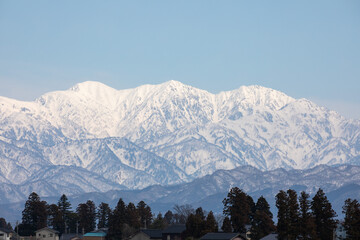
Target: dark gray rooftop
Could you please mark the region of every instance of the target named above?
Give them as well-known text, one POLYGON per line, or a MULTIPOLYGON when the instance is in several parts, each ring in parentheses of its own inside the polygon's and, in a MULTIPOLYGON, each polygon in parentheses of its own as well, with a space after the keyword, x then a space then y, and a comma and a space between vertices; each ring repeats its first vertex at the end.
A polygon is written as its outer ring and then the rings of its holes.
POLYGON ((278 234, 273 233, 271 234, 270 234, 260 239, 261 240, 277 240, 278 238, 278 234))
POLYGON ((163 231, 164 234, 180 234, 186 230, 186 226, 183 224, 177 224, 175 225, 171 225, 169 226, 164 230, 163 231))
POLYGON ((144 233, 150 237, 150 239, 161 239, 162 237, 162 230, 160 229, 141 229, 143 230, 139 230, 144 233))
POLYGON ((11 233, 15 231, 8 229, 4 228, 0 228, 0 231, 6 233, 11 233))
POLYGON ((204 240, 230 240, 236 237, 240 236, 240 234, 238 233, 208 233, 199 239, 204 240))

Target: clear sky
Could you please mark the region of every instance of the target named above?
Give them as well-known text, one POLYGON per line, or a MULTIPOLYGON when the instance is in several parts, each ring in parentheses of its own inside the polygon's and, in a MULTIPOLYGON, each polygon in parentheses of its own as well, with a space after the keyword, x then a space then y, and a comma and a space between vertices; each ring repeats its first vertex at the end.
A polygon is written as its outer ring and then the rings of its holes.
POLYGON ((278 90, 296 98, 307 98, 335 110, 348 117, 360 118, 360 0, 334 1, 330 0, 278 1, 244 1, 192 0, 170 1, 166 0, 120 1, 63 0, 59 1, 0 0, 0 95, 23 100, 33 100, 45 92, 67 89, 79 82, 89 80, 102 82, 116 89, 132 88, 144 84, 157 84, 173 79, 214 93, 237 88, 243 85, 260 85, 278 90))

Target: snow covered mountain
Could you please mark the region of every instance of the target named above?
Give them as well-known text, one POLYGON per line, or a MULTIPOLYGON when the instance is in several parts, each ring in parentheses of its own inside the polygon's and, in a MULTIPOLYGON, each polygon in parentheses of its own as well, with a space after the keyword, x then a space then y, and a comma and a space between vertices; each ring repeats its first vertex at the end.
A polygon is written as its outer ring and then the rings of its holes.
POLYGON ((228 170, 245 165, 250 165, 262 170, 270 170, 281 167, 287 169, 306 169, 322 164, 360 164, 360 120, 346 119, 335 112, 319 106, 305 99, 294 99, 278 91, 258 86, 241 87, 236 90, 214 94, 174 81, 170 81, 159 85, 146 85, 126 90, 116 90, 98 82, 88 82, 80 83, 68 90, 48 93, 32 102, 26 102, 0 97, 0 189, 9 194, 14 187, 26 189, 23 194, 28 195, 28 191, 41 190, 43 196, 52 196, 58 193, 75 193, 124 188, 139 189, 156 184, 166 185, 187 182, 222 169, 228 170), (72 188, 67 189, 70 179, 72 188))

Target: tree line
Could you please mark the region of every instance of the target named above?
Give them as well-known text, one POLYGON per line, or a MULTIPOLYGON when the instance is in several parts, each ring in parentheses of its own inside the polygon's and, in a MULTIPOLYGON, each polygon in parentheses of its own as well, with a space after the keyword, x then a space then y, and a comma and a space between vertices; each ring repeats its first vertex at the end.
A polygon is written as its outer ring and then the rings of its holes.
MULTIPOLYGON (((96 207, 92 200, 78 204, 74 212, 66 195, 62 195, 56 204, 50 204, 40 199, 39 195, 34 192, 30 194, 22 212, 22 222, 14 229, 22 236, 34 236, 36 230, 47 226, 57 230, 60 234, 77 232, 84 233, 103 228, 108 228, 107 239, 122 239, 127 238, 142 228, 163 229, 170 224, 185 224, 186 230, 183 235, 184 238, 188 237, 197 239, 209 232, 217 232, 220 226, 222 232, 236 232, 245 233, 248 229, 251 234, 251 239, 257 240, 271 233, 278 233, 278 239, 282 240, 303 239, 332 239, 337 222, 335 218, 336 214, 322 189, 319 189, 312 199, 306 192, 302 191, 299 196, 295 190, 290 189, 286 191, 281 190, 275 197, 277 210, 277 225, 274 224, 273 217, 267 200, 262 196, 255 202, 252 197, 237 187, 231 188, 223 202, 223 213, 224 217, 222 221, 217 220, 212 211, 208 213, 201 208, 193 209, 191 205, 174 205, 174 212, 169 210, 163 216, 161 212, 155 216, 148 205, 143 200, 136 204, 131 202, 127 204, 120 198, 115 208, 111 209, 107 203, 102 202, 96 207)), ((347 199, 343 207, 343 212, 345 216, 343 224, 347 232, 348 239, 360 239, 360 205, 357 200, 347 199)), ((11 229, 11 225, 4 219, 0 217, 0 227, 11 229)))
MULTIPOLYGON (((278 210, 277 217, 277 227, 273 221, 273 216, 270 211, 270 207, 265 198, 261 196, 255 204, 252 198, 240 189, 236 187, 230 190, 226 198, 223 200, 224 208, 223 212, 226 217, 223 223, 222 230, 225 232, 245 232, 245 226, 250 225, 251 239, 256 240, 261 238, 271 233, 276 232, 279 240, 293 240, 300 239, 305 240, 309 239, 322 240, 326 240, 333 239, 333 234, 338 222, 335 218, 337 216, 323 190, 320 188, 311 200, 309 195, 304 191, 301 192, 299 197, 295 190, 290 189, 286 191, 281 190, 276 196, 276 206, 278 210)), ((360 205, 357 200, 347 199, 343 207, 343 212, 345 216, 343 225, 347 233, 347 239, 360 239, 360 205)))

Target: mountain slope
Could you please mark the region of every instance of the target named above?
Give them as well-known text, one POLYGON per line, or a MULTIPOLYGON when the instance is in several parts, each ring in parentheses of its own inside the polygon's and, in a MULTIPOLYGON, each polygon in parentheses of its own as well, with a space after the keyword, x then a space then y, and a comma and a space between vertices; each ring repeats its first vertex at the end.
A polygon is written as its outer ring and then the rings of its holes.
POLYGON ((231 169, 245 165, 250 165, 262 170, 269 170, 277 168, 294 169, 305 169, 322 164, 360 164, 360 121, 346 119, 334 112, 319 106, 305 99, 294 99, 278 91, 258 86, 241 87, 236 90, 214 94, 188 86, 176 81, 170 81, 159 85, 145 85, 133 89, 117 90, 97 82, 88 82, 80 83, 68 90, 48 93, 31 102, 26 102, 0 97, 0 180, 8 184, 26 184, 34 177, 41 166, 75 166, 103 177, 110 182, 132 188, 142 188, 155 184, 175 184, 189 181, 212 173, 220 169, 231 169))
MULTIPOLYGON (((109 203, 111 207, 115 207, 118 200, 122 197, 125 202, 130 202, 137 203, 142 200, 151 206, 153 213, 160 212, 164 213, 168 210, 172 210, 175 204, 190 204, 194 207, 200 206, 207 210, 212 210, 216 213, 221 213, 223 208, 222 201, 226 196, 231 187, 239 187, 252 196, 255 200, 262 195, 268 200, 275 217, 277 211, 275 204, 275 195, 281 190, 294 189, 299 193, 303 190, 313 196, 319 188, 323 189, 328 197, 337 213, 341 217, 341 207, 343 206, 345 199, 350 197, 356 199, 360 199, 360 166, 341 165, 332 167, 324 165, 305 170, 293 170, 277 169, 269 171, 262 171, 250 166, 243 166, 230 170, 219 170, 212 174, 197 179, 192 182, 169 186, 154 185, 141 190, 113 190, 102 192, 94 192, 68 195, 74 209, 79 203, 83 203, 90 199, 94 201, 97 205, 103 202, 109 203)), ((10 219, 16 220, 15 216, 19 217, 24 205, 15 203, 10 205, 0 205, 0 215, 10 219), (10 213, 8 209, 13 209, 10 213)), ((60 193, 51 198, 47 197, 41 193, 40 196, 50 203, 57 202, 61 194, 60 193)), ((0 184, 0 189, 5 186, 0 184)), ((27 199, 24 197, 22 203, 27 199)))

